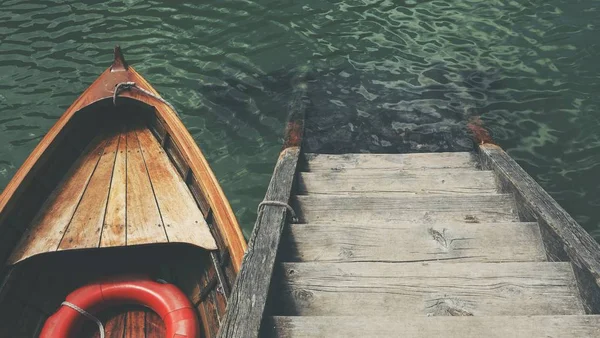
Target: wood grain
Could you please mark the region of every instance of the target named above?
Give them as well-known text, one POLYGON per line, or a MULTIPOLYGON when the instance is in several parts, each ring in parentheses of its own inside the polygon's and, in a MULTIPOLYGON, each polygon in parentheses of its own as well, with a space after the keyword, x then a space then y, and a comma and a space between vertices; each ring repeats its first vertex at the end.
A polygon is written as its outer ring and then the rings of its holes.
POLYGON ((339 171, 357 169, 399 169, 408 170, 458 168, 475 168, 475 160, 471 153, 464 152, 446 153, 426 153, 404 154, 344 154, 340 155, 320 154, 304 154, 307 164, 306 171, 339 171))
POLYGON ((85 190, 103 151, 105 144, 104 138, 100 136, 89 145, 85 152, 66 174, 65 178, 53 192, 44 204, 36 217, 23 236, 9 259, 9 264, 13 264, 34 255, 51 251, 56 251, 64 232, 70 221, 85 190))
POLYGON ((147 308, 145 319, 145 338, 161 338, 165 337, 166 333, 166 329, 164 324, 162 320, 159 315, 152 311, 147 308))
POLYGON ((491 171, 461 170, 440 170, 431 171, 402 170, 383 172, 374 171, 346 172, 321 172, 299 173, 298 193, 303 194, 326 194, 333 195, 343 193, 371 193, 375 196, 388 193, 401 194, 492 194, 497 192, 494 176, 491 171))
POLYGON ((101 237, 100 247, 122 246, 126 246, 126 200, 127 192, 126 188, 127 176, 127 142, 126 129, 122 127, 122 131, 119 137, 119 142, 110 186, 110 190, 104 220, 104 224, 101 237))
POLYGON ((520 216, 525 220, 535 220, 539 222, 548 254, 549 260, 570 260, 573 264, 579 280, 580 289, 583 296, 587 311, 595 314, 600 313, 600 244, 588 233, 530 176, 507 154, 500 147, 490 144, 479 145, 480 154, 483 165, 497 174, 501 190, 515 195, 520 216))
POLYGON ((389 314, 385 317, 371 317, 359 316, 337 317, 275 317, 270 320, 268 326, 272 328, 266 337, 292 338, 309 337, 349 338, 358 337, 379 337, 448 338, 478 338, 482 337, 495 338, 535 338, 584 337, 591 338, 600 336, 600 316, 517 316, 495 317, 403 317, 389 314))
POLYGON ((140 126, 135 126, 127 132, 127 204, 126 208, 127 212, 127 245, 165 242, 169 242, 167 238, 152 186, 141 151, 136 133, 140 126))
MULTIPOLYGON (((127 317, 128 317, 127 313, 120 313, 116 315, 109 318, 105 323, 105 332, 106 334, 105 338, 123 338, 125 333, 125 329, 127 325, 127 317)), ((98 338, 101 336, 98 333, 98 338)))
MULTIPOLYGON (((227 244, 227 249, 230 253, 235 272, 239 271, 247 245, 232 209, 206 159, 192 137, 179 118, 176 112, 172 110, 169 106, 136 92, 130 92, 125 95, 154 105, 160 122, 164 125, 171 139, 180 151, 183 158, 189 166, 206 196, 210 205, 217 229, 223 236, 227 244)), ((155 89, 130 66, 128 72, 130 73, 132 80, 145 89, 156 95, 159 95, 155 89)))
POLYGON ((376 196, 332 195, 312 195, 296 196, 296 210, 302 223, 326 223, 340 222, 365 224, 371 222, 382 224, 391 224, 413 222, 419 223, 458 222, 479 223, 490 222, 509 222, 518 220, 516 213, 513 199, 508 195, 470 195, 447 197, 439 195, 418 196, 376 196))
MULTIPOLYGON (((222 322, 218 337, 258 337, 264 310, 269 292, 277 252, 283 228, 286 223, 287 210, 283 207, 267 205, 258 217, 254 227, 250 242, 248 253, 244 258, 242 268, 239 273, 230 296, 225 318, 222 322)), ((290 197, 300 151, 297 147, 283 149, 277 162, 265 197, 265 201, 276 201, 287 203, 290 197)))
POLYGON ((211 234, 207 224, 190 191, 171 163, 153 135, 148 129, 138 129, 137 134, 144 159, 163 221, 169 242, 175 242, 190 243, 209 250, 217 250, 215 241, 211 234))
POLYGON ((280 314, 310 316, 349 315, 383 315, 393 314, 431 316, 498 316, 521 315, 575 315, 585 314, 570 263, 551 262, 519 263, 396 263, 320 263, 283 263, 282 291, 277 299, 283 307, 280 314))
POLYGON ((300 261, 343 262, 399 262, 432 261, 459 262, 546 261, 546 255, 537 223, 498 223, 476 224, 454 223, 426 225, 409 223, 392 226, 379 226, 343 224, 330 224, 312 225, 308 224, 290 225, 281 254, 283 260, 300 261))
POLYGON ((107 138, 107 143, 86 189, 58 247, 59 250, 89 248, 99 247, 100 239, 111 181, 119 140, 119 132, 107 138))
POLYGON ((142 309, 133 309, 127 312, 127 317, 124 338, 140 338, 145 337, 145 324, 146 310, 142 309))

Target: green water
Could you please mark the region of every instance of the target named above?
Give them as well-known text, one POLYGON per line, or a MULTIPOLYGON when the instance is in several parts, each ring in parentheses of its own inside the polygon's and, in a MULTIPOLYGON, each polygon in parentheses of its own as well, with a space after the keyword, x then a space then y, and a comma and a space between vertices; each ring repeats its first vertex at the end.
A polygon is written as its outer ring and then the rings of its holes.
POLYGON ((182 119, 207 156, 244 228, 244 234, 249 235, 256 215, 255 208, 264 195, 279 149, 292 88, 290 80, 302 69, 309 69, 309 136, 305 145, 309 150, 326 152, 347 151, 391 152, 457 150, 469 149, 472 145, 463 130, 468 117, 481 115, 497 141, 589 231, 600 240, 600 141, 596 131, 600 124, 600 39, 600 0, 500 1, 496 0, 374 1, 275 0, 186 2, 180 1, 112 1, 100 4, 95 1, 16 1, 0 1, 0 187, 4 187, 29 153, 72 101, 111 63, 113 45, 121 44, 128 60, 179 110, 182 119))

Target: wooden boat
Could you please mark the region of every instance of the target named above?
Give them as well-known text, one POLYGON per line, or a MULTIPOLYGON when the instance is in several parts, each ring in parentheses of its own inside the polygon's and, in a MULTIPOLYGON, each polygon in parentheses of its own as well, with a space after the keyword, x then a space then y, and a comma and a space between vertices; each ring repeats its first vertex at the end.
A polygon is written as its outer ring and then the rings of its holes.
MULTIPOLYGON (((0 337, 33 337, 38 335, 47 318, 60 307, 68 293, 88 283, 125 274, 143 274, 172 283, 184 292, 197 310, 205 337, 216 335, 232 284, 240 268, 246 244, 231 208, 205 158, 174 110, 141 75, 126 63, 120 50, 116 46, 114 62, 68 109, 45 136, 17 172, 0 197, 0 259, 6 262, 0 277, 0 337)), ((139 306, 118 306, 97 314, 105 324, 106 337, 163 337, 165 328, 161 318, 149 309, 139 306)), ((95 323, 88 321, 78 337, 99 335, 95 323)))

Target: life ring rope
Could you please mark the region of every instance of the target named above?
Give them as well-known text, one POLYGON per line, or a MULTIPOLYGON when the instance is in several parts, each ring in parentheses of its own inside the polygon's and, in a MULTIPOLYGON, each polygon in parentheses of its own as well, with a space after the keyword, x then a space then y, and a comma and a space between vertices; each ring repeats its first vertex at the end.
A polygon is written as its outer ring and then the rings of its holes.
POLYGON ((100 334, 100 338, 105 338, 105 330, 103 324, 98 318, 81 308, 74 304, 67 301, 64 301, 60 304, 69 307, 73 309, 89 319, 95 322, 97 325, 99 329, 100 334))

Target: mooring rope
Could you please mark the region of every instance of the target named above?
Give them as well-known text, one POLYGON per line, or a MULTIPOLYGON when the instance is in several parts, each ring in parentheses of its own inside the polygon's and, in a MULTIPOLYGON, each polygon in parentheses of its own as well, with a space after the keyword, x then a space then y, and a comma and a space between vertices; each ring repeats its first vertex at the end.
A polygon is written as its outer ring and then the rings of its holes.
POLYGON ((69 307, 73 309, 89 319, 95 322, 98 326, 100 333, 100 338, 105 338, 105 330, 103 325, 101 321, 97 318, 88 312, 74 304, 67 301, 64 301, 60 304, 69 307))
POLYGON ((121 82, 116 85, 113 94, 113 104, 116 105, 116 99, 119 93, 124 90, 129 90, 134 89, 161 102, 169 106, 177 116, 179 116, 178 112, 173 105, 161 97, 156 95, 153 93, 145 89, 140 87, 134 82, 121 82))
POLYGON ((288 204, 284 202, 277 201, 263 200, 258 206, 257 212, 258 214, 258 218, 260 218, 264 209, 264 206, 268 205, 275 206, 285 207, 290 213, 292 217, 292 221, 295 222, 293 223, 298 222, 298 219, 295 212, 292 207, 288 204))

